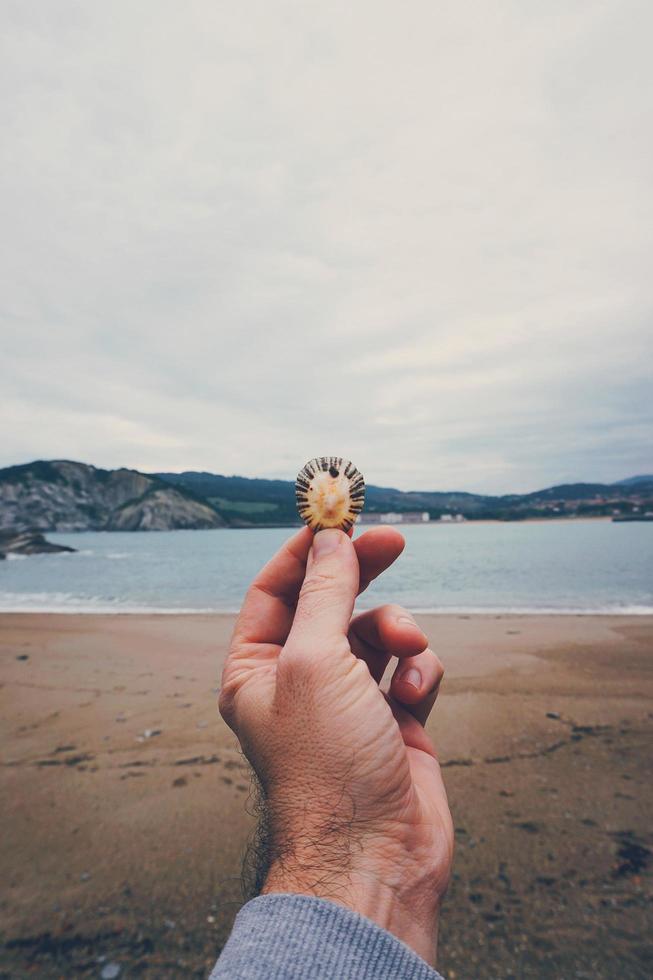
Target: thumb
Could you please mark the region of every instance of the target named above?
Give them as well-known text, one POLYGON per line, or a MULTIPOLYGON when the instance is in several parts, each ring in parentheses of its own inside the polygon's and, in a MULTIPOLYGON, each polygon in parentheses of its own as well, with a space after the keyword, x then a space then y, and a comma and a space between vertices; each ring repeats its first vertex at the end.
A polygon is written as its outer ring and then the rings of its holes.
POLYGON ((359 583, 359 568, 358 559, 350 537, 339 529, 325 529, 315 534, 308 560, 306 574, 299 596, 293 623, 286 644, 286 649, 312 652, 319 646, 343 639, 347 634, 359 583))

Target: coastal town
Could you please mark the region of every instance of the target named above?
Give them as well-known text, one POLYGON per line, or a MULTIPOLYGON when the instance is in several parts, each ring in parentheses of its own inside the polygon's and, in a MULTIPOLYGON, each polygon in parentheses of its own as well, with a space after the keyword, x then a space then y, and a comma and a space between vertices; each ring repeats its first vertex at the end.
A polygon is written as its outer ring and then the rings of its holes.
POLYGON ((404 512, 370 512, 359 515, 356 523, 365 524, 414 524, 437 523, 461 523, 466 521, 465 515, 458 513, 454 514, 444 513, 432 521, 429 511, 406 511, 404 512))

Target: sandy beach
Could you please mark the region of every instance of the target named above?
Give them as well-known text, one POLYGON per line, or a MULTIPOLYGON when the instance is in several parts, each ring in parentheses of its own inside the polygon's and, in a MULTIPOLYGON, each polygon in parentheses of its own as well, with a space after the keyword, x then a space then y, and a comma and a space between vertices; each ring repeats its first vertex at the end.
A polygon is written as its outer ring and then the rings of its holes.
MULTIPOLYGON (((212 965, 242 899, 239 875, 243 853, 253 825, 248 771, 232 735, 216 714, 216 691, 234 617, 224 615, 124 616, 6 614, 0 617, 3 832, 0 839, 4 886, 1 902, 2 978, 98 976, 106 963, 119 963, 122 977, 204 977, 212 965)), ((419 620, 445 664, 446 677, 429 727, 438 745, 456 826, 457 850, 454 879, 442 916, 439 969, 449 978, 645 978, 653 971, 651 850, 653 694, 653 617, 421 616, 419 620)))

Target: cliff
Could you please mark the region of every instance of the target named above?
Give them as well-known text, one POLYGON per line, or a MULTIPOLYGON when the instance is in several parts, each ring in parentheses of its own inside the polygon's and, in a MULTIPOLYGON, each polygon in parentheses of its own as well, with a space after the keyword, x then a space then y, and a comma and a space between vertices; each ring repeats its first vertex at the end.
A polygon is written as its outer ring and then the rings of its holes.
POLYGON ((158 478, 128 469, 106 470, 78 462, 56 460, 30 463, 0 470, 0 528, 48 530, 64 532, 94 530, 167 530, 223 527, 226 522, 214 508, 183 488, 170 486, 158 478))
POLYGON ((129 501, 112 513, 107 525, 107 530, 139 531, 179 529, 209 529, 221 526, 225 523, 209 505, 183 496, 177 489, 153 487, 140 498, 134 501, 129 501))

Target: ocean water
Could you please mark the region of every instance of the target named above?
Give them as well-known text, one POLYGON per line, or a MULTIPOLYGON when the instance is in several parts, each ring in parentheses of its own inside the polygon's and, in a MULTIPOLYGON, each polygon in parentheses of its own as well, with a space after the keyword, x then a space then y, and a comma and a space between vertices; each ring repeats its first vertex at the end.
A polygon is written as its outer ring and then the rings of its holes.
MULTIPOLYGON (((400 559, 358 600, 360 609, 392 600, 415 610, 440 612, 653 613, 653 523, 616 524, 599 521, 407 526, 402 529, 408 545, 400 559)), ((0 564, 0 610, 76 612, 163 612, 236 611, 251 578, 292 532, 288 529, 219 530, 148 533, 90 533, 48 535, 51 540, 79 549, 76 553, 11 558, 0 564)))

